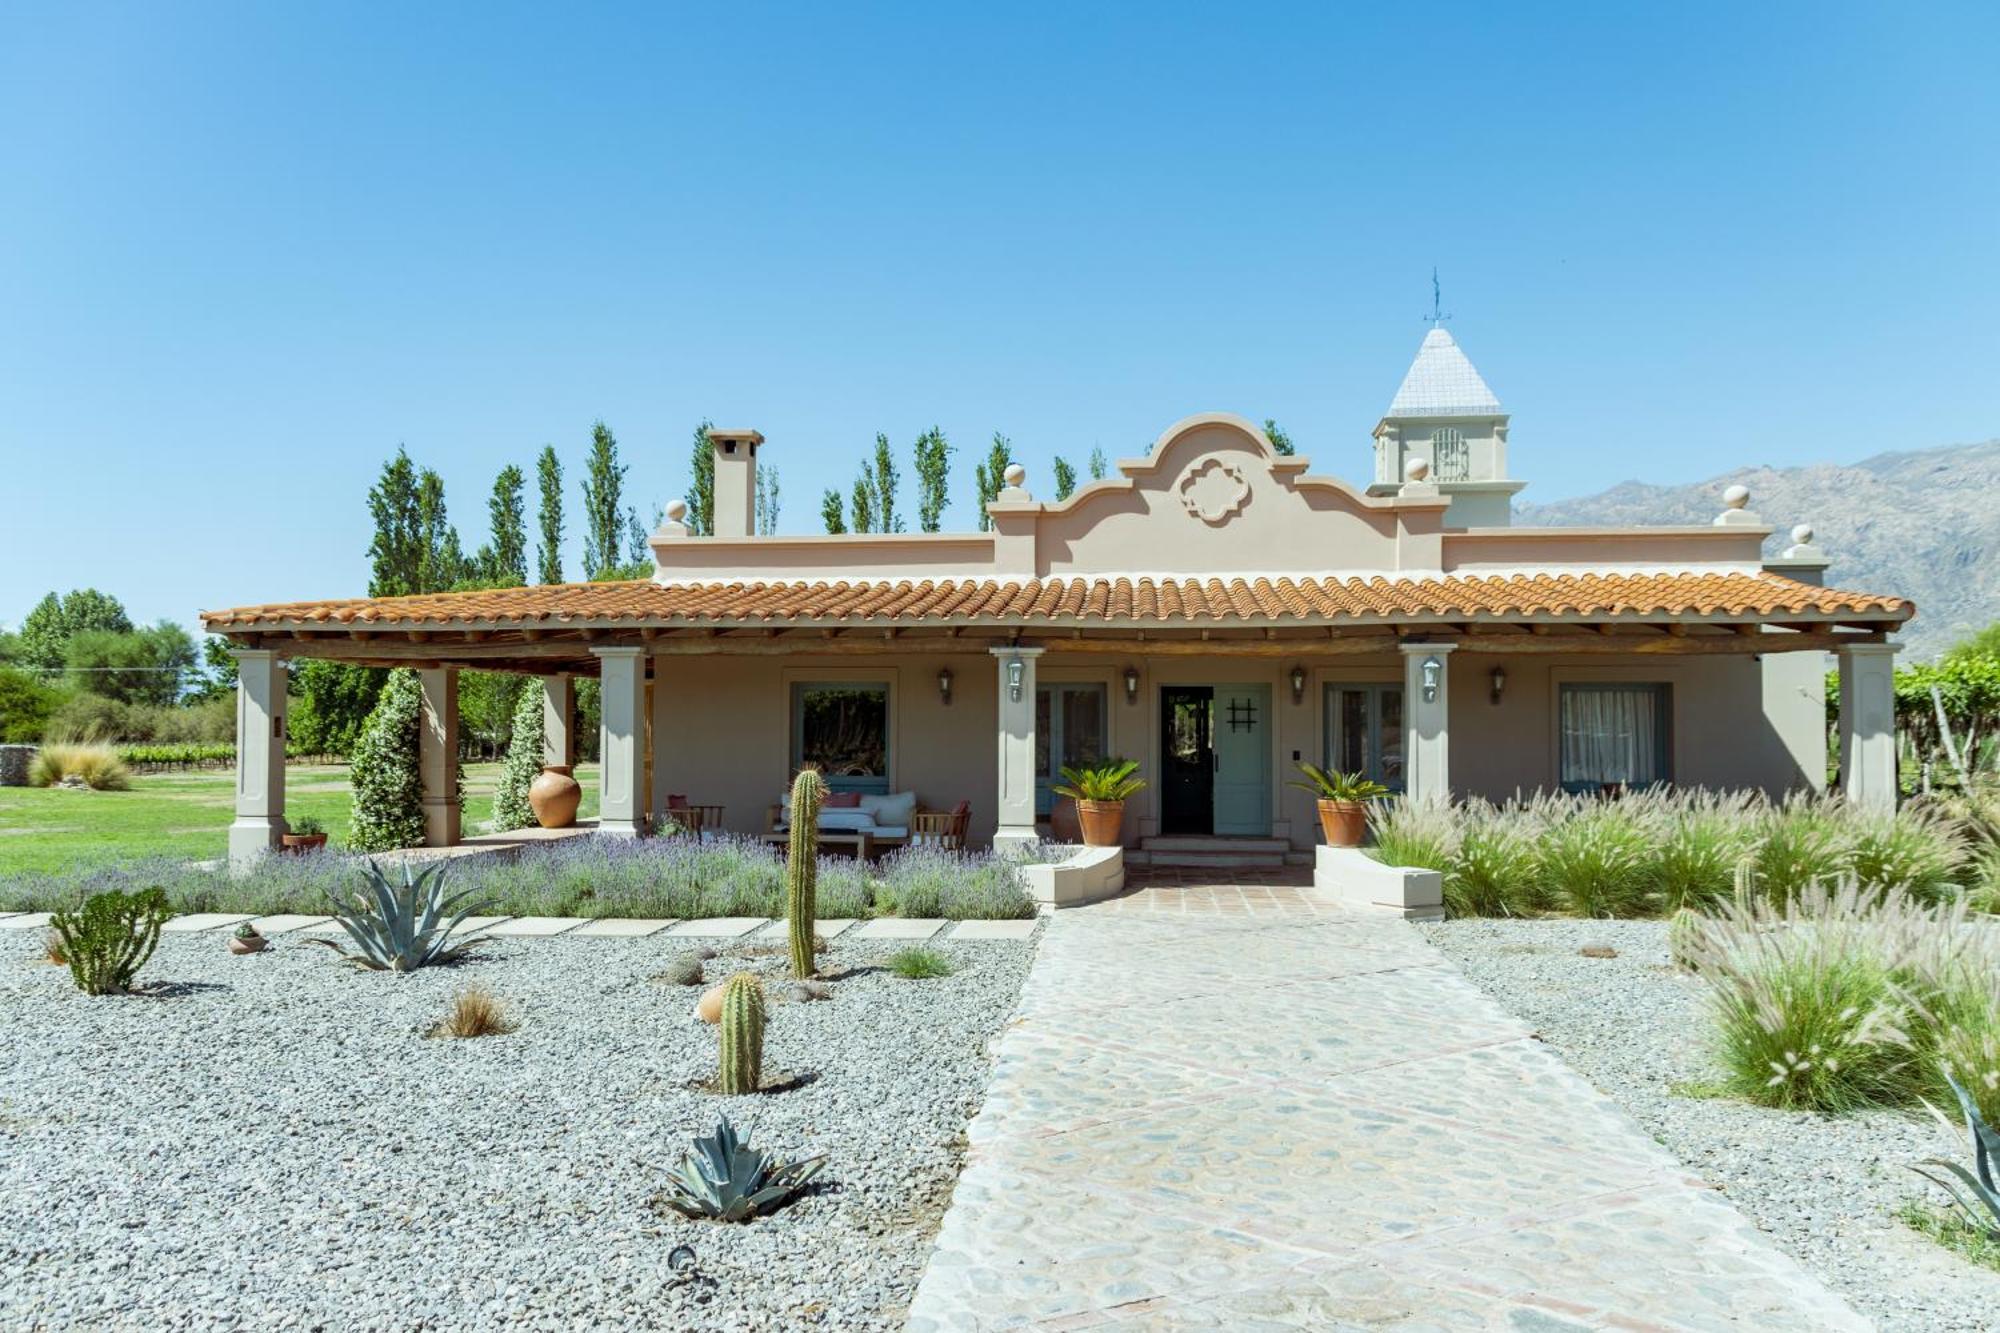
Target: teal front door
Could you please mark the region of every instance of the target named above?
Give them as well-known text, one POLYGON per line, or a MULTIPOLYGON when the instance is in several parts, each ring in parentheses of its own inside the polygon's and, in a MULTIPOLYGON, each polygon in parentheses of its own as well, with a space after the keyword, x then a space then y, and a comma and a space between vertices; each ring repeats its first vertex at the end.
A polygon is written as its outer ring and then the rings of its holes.
POLYGON ((1270 693, 1268 685, 1214 686, 1211 724, 1214 755, 1213 833, 1227 836, 1269 836, 1271 831, 1270 778, 1270 693))

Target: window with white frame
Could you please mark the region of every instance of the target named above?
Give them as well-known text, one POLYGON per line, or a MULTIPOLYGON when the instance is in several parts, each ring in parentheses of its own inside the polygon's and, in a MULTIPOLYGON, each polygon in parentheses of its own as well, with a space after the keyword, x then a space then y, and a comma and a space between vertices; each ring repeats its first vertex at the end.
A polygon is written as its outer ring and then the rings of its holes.
POLYGON ((1566 791, 1585 792, 1649 786, 1670 781, 1670 693, 1665 684, 1565 683, 1559 689, 1559 781, 1566 791))

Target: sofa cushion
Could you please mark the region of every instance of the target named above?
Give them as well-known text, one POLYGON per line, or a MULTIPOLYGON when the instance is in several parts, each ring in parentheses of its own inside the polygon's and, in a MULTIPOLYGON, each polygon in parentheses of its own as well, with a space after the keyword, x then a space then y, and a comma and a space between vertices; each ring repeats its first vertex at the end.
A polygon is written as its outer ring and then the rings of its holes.
POLYGON ((822 830, 847 832, 864 831, 875 831, 876 825, 865 809, 838 809, 822 808, 818 825, 822 830))
POLYGON ((917 801, 916 792, 910 791, 883 795, 862 795, 861 800, 861 809, 869 813, 875 824, 882 826, 893 826, 905 829, 912 823, 917 801))
POLYGON ((829 792, 823 800, 823 809, 860 809, 862 797, 859 792, 829 792))

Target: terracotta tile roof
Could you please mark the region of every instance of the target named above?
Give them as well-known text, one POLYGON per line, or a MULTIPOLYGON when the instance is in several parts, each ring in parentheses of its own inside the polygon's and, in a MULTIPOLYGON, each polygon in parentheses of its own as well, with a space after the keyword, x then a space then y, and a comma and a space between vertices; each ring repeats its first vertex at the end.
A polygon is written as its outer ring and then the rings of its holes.
POLYGON ((635 625, 832 623, 1202 622, 1306 623, 1470 619, 1726 617, 1735 619, 1844 617, 1901 622, 1916 612, 1906 599, 1820 588, 1766 573, 1692 573, 1453 576, 1438 578, 1061 578, 1034 580, 838 580, 692 583, 664 586, 645 581, 553 585, 390 598, 281 603, 202 613, 210 630, 265 628, 635 625))

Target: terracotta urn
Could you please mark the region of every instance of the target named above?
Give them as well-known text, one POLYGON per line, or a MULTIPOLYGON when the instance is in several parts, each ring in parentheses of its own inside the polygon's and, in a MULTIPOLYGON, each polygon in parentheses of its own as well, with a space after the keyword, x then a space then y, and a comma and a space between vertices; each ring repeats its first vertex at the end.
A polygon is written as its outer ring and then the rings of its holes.
POLYGON ((265 949, 268 942, 266 938, 254 932, 250 934, 232 934, 228 940, 228 947, 231 954, 244 955, 260 952, 265 949))
POLYGON ((1093 847, 1109 847, 1122 845, 1123 801, 1092 801, 1079 799, 1074 802, 1084 844, 1093 847))
POLYGON ((286 833, 281 835, 281 849, 285 854, 300 855, 324 848, 328 840, 328 835, 323 833, 313 834, 300 834, 286 833))
POLYGON ((1082 842, 1081 826, 1072 801, 1057 801, 1052 807, 1049 821, 1051 838, 1058 843, 1070 844, 1082 842))
POLYGON ((541 827, 551 829, 564 828, 573 825, 582 796, 580 784, 573 778, 568 765, 548 765, 531 783, 528 793, 529 803, 541 827))
POLYGON ((1362 802, 1319 799, 1317 803, 1318 814, 1327 845, 1334 847, 1359 847, 1363 842, 1366 830, 1367 806, 1362 802))

